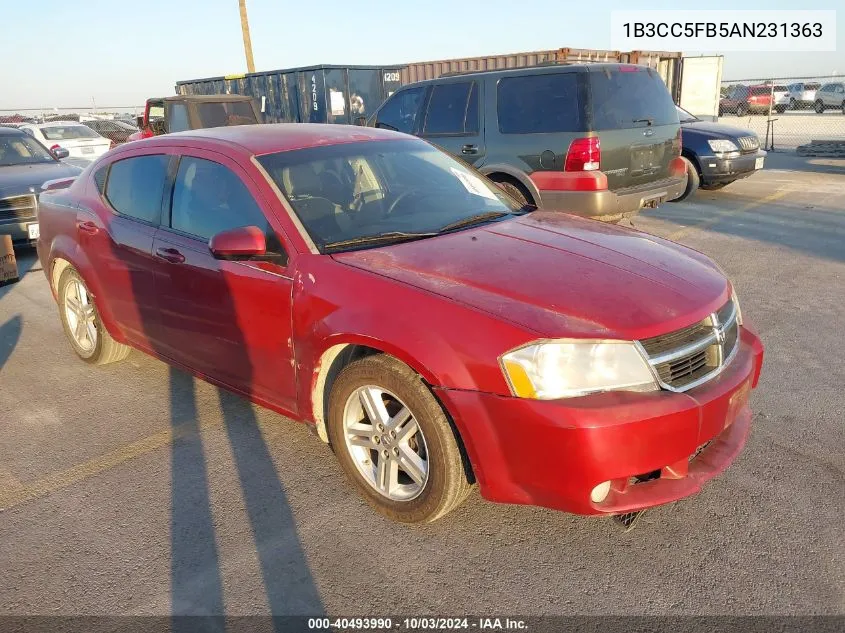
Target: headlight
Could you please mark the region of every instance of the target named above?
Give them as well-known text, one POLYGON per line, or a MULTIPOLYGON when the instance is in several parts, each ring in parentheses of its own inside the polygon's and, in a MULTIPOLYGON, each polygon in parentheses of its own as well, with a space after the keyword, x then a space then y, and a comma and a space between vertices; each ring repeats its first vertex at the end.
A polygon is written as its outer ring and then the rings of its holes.
POLYGON ((512 392, 517 397, 537 399, 554 399, 581 396, 591 393, 614 390, 653 391, 659 389, 648 364, 634 343, 625 341, 566 341, 560 340, 535 343, 504 354, 501 358, 502 368, 512 392))
POLYGON ((731 141, 726 139, 718 139, 716 140, 707 140, 708 144, 713 151, 718 155, 726 154, 730 155, 739 154, 739 147, 731 141))

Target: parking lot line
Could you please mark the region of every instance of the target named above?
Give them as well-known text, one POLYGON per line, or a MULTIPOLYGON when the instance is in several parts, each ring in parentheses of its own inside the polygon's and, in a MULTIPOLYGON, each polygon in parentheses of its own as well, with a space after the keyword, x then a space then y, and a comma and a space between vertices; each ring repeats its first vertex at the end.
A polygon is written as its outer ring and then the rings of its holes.
MULTIPOLYGON (((222 421, 217 419, 197 425, 187 422, 124 445, 110 452, 74 466, 64 471, 45 476, 30 483, 23 484, 12 478, 12 482, 18 485, 4 486, 0 490, 0 509, 7 509, 28 501, 45 496, 138 457, 167 446, 179 438, 187 436, 195 429, 203 430, 222 425, 222 421)), ((0 471, 0 482, 5 483, 6 479, 0 471)))
POLYGON ((763 198, 738 207, 721 212, 714 217, 704 221, 698 224, 686 227, 668 235, 666 238, 672 241, 677 241, 696 230, 703 229, 710 227, 724 219, 777 200, 789 194, 792 190, 787 188, 775 192, 763 198))

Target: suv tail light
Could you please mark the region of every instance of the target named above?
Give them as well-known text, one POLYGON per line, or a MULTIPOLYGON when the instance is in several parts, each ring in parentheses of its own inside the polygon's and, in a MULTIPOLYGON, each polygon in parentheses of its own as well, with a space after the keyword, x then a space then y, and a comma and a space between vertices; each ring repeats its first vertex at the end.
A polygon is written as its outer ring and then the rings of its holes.
POLYGON ((572 141, 568 149, 564 165, 564 171, 590 171, 599 170, 601 161, 600 140, 598 137, 586 137, 584 138, 578 138, 572 141))

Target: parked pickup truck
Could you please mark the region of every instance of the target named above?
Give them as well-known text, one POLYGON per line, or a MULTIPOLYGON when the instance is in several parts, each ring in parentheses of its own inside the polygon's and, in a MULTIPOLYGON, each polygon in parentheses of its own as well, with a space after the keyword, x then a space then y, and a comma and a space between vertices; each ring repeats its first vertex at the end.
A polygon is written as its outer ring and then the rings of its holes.
POLYGON ((137 119, 139 131, 129 136, 128 140, 132 141, 167 133, 196 129, 261 123, 261 115, 252 98, 246 95, 218 95, 181 95, 148 99, 145 106, 144 114, 137 119))

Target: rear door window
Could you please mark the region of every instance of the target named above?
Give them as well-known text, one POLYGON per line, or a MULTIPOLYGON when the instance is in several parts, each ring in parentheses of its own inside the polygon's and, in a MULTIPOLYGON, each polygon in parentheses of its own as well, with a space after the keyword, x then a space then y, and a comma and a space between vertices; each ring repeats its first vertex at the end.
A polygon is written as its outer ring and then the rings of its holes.
POLYGON ((394 130, 405 133, 413 133, 423 96, 425 92, 425 87, 418 87, 395 93, 384 105, 378 113, 375 126, 394 130))
POLYGON ((625 67, 619 70, 598 69, 589 73, 592 92, 593 130, 609 130, 677 124, 678 120, 677 110, 665 84, 659 74, 651 69, 635 67, 630 71, 625 67))
POLYGON ((425 135, 454 135, 470 133, 477 131, 478 125, 478 102, 475 98, 475 114, 470 116, 469 107, 473 101, 472 97, 474 82, 460 82, 458 83, 448 83, 434 86, 429 102, 423 133, 425 135))
POLYGON ((502 134, 521 134, 567 132, 580 131, 585 130, 581 92, 579 88, 578 73, 548 73, 504 78, 499 81, 497 89, 497 105, 499 129, 502 134))
POLYGON ((105 191, 107 200, 119 214, 153 224, 159 224, 163 191, 165 187, 169 162, 169 155, 147 155, 117 161, 111 164, 105 191))

